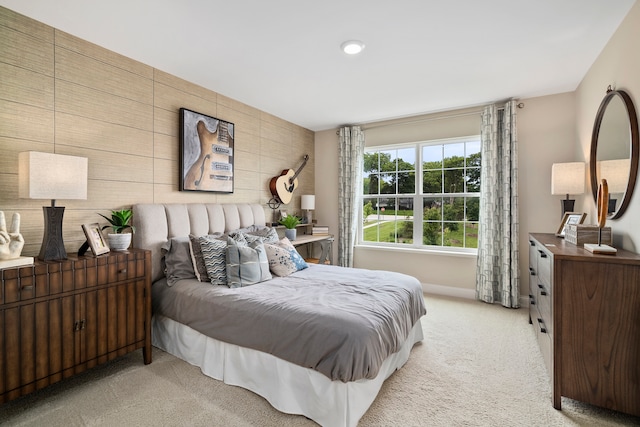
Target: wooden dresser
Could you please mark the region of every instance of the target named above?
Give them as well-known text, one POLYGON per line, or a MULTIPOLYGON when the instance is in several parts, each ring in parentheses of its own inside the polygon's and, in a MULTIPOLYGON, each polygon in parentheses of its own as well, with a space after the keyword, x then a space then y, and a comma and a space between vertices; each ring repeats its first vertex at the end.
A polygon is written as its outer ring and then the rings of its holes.
POLYGON ((151 363, 151 337, 150 330, 151 308, 150 294, 151 255, 149 251, 132 249, 126 252, 113 252, 96 257, 79 257, 72 254, 64 261, 44 262, 36 261, 35 265, 0 270, 0 404, 39 389, 136 349, 143 348, 144 364, 151 363))
POLYGON ((595 255, 552 234, 530 234, 529 264, 530 268, 530 322, 534 325, 540 349, 551 378, 553 407, 561 410, 561 396, 619 411, 640 416, 640 255, 618 249, 617 255, 595 255))

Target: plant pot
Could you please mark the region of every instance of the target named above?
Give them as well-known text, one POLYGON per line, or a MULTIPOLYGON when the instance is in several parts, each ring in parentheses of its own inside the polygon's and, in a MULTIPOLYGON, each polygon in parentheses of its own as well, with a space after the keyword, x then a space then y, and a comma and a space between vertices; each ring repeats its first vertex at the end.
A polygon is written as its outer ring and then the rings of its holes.
POLYGON ((110 250, 115 251, 123 251, 127 250, 131 242, 132 236, 130 233, 123 233, 119 234, 108 234, 108 241, 110 250))
POLYGON ((293 241, 296 239, 297 231, 296 229, 285 229, 285 237, 291 241, 293 241))

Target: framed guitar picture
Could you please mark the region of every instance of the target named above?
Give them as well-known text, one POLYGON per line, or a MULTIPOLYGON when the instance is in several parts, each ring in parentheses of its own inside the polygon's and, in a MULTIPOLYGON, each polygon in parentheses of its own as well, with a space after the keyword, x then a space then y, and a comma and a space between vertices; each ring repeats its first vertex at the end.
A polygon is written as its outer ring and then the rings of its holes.
POLYGON ((210 192, 233 193, 234 189, 234 124, 180 107, 180 191, 205 191, 210 192))

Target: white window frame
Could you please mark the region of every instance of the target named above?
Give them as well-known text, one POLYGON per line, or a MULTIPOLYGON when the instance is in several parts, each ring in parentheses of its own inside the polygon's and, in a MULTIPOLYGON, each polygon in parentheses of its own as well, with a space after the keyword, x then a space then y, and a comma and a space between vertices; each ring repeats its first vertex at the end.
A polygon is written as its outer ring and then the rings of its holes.
MULTIPOLYGON (((359 211, 367 198, 413 198, 414 213, 417 207, 421 212, 425 195, 423 192, 423 174, 422 147, 433 145, 445 145, 480 140, 480 135, 471 135, 471 136, 422 141, 365 147, 365 153, 414 148, 416 161, 415 168, 416 181, 414 193, 365 195, 361 186, 360 193, 361 197, 359 211)), ((422 245, 423 233, 423 220, 422 216, 417 220, 414 214, 413 229, 413 244, 367 241, 363 240, 363 221, 358 221, 358 246, 364 246, 377 247, 398 250, 413 250, 433 252, 477 255, 477 248, 470 248, 453 246, 433 245, 422 245)), ((437 193, 444 196, 453 194, 457 197, 479 197, 481 193, 437 193)))

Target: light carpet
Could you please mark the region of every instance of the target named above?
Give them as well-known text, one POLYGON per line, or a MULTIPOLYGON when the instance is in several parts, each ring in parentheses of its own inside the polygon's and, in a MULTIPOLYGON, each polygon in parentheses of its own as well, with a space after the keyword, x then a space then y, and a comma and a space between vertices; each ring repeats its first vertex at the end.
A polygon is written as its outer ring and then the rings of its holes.
MULTIPOLYGON (((549 380, 525 309, 513 310, 480 302, 428 295, 425 299, 428 313, 422 320, 426 339, 414 347, 406 365, 387 380, 371 407, 361 420, 359 426, 640 426, 640 418, 602 409, 564 398, 562 412, 552 408, 549 380)), ((141 350, 34 393, 0 406, 0 424, 24 426, 259 426, 292 427, 317 425, 304 417, 280 413, 255 393, 205 377, 198 368, 154 348, 153 364, 143 366, 141 350)))

